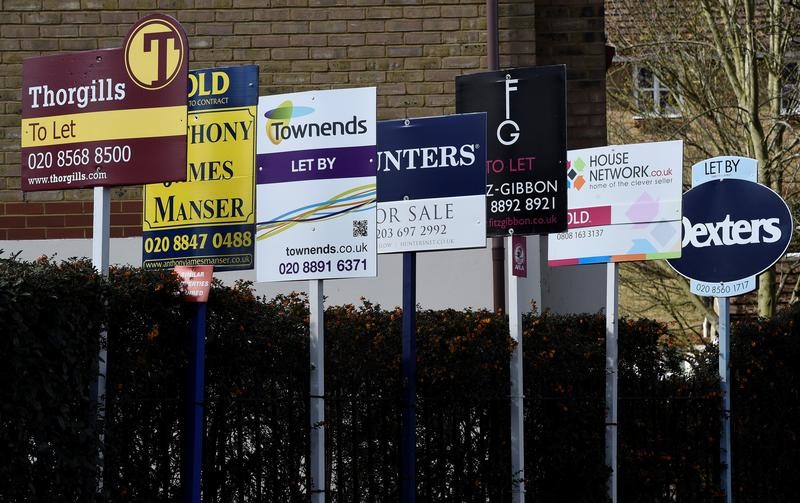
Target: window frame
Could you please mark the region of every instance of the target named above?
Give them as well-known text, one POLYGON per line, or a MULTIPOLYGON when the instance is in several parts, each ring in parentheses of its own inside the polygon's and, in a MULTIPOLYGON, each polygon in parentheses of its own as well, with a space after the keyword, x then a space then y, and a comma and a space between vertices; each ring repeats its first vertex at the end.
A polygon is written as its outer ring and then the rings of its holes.
POLYGON ((800 58, 793 58, 784 63, 781 75, 780 96, 780 116, 800 116, 800 58), (792 107, 788 107, 786 103, 787 99, 787 95, 793 96, 793 100, 792 107), (786 71, 790 66, 793 70, 786 71))
POLYGON ((662 105, 662 93, 671 95, 676 103, 680 99, 671 88, 662 83, 655 72, 645 65, 634 64, 632 67, 632 86, 634 101, 638 111, 633 118, 638 119, 659 118, 672 119, 681 117, 680 113, 674 106, 667 104, 662 105), (640 78, 643 71, 649 72, 652 80, 652 86, 642 87, 640 78), (645 112, 642 100, 641 94, 646 94, 652 104, 652 109, 645 112))

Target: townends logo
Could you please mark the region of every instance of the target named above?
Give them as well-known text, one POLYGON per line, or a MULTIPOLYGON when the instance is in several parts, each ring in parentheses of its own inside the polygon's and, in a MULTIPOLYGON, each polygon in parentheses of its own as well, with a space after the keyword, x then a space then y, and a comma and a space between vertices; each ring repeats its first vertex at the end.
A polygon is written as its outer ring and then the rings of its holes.
POLYGON ((311 114, 316 110, 310 107, 295 107, 291 100, 286 100, 277 107, 265 113, 266 123, 266 134, 268 138, 274 145, 278 145, 282 140, 279 133, 281 125, 288 126, 291 119, 311 114))
POLYGON ((577 158, 574 163, 571 161, 567 161, 567 189, 573 188, 579 191, 586 183, 582 173, 586 166, 585 161, 581 158, 577 158))
POLYGON ((185 37, 178 23, 167 16, 153 15, 142 19, 130 32, 124 48, 124 56, 126 71, 133 82, 140 87, 149 90, 156 90, 161 89, 170 84, 180 72, 186 58, 187 48, 185 44, 185 37))
POLYGON ((354 114, 351 119, 346 121, 314 122, 291 124, 291 119, 315 113, 315 108, 295 106, 290 100, 286 100, 277 107, 265 113, 266 123, 266 135, 271 142, 276 145, 284 140, 295 139, 304 139, 308 138, 351 135, 360 135, 368 132, 366 119, 360 119, 354 114))

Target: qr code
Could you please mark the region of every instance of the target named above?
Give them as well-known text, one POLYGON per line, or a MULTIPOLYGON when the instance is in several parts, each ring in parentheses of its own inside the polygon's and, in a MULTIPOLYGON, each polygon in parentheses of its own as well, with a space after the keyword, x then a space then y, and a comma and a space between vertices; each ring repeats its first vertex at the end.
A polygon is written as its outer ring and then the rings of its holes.
POLYGON ((353 220, 353 237, 366 237, 368 234, 368 224, 367 220, 353 220))

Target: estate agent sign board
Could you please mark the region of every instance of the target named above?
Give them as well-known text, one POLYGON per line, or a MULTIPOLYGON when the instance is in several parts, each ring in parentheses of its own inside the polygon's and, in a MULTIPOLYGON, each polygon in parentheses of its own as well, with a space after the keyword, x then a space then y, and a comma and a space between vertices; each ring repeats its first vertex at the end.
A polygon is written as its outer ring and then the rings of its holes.
POLYGON ((661 142, 610 146, 569 151, 566 175, 569 196, 568 231, 548 236, 548 265, 553 266, 675 258, 680 256, 682 173, 682 141, 661 142))
POLYGON ((376 89, 371 87, 307 92, 259 97, 256 186, 257 208, 256 267, 258 281, 304 280, 376 276, 376 89))
POLYGON ((487 112, 487 140, 488 148, 486 168, 487 235, 496 237, 511 235, 545 234, 564 231, 567 227, 567 193, 563 175, 566 161, 566 68, 559 65, 472 74, 456 77, 456 109, 458 113, 487 112))
POLYGON ((188 165, 183 172, 187 182, 170 182, 146 185, 144 190, 143 243, 143 268, 148 269, 167 269, 177 265, 213 265, 217 271, 253 269, 254 260, 255 216, 254 176, 256 121, 256 109, 258 101, 258 67, 254 65, 192 71, 189 75, 189 112, 186 139, 188 146, 188 165))
POLYGON ((756 182, 756 161, 748 158, 727 156, 704 160, 692 167, 693 188, 683 195, 683 252, 680 258, 667 261, 677 272, 690 279, 690 290, 697 295, 725 298, 742 294, 756 289, 756 276, 770 267, 784 255, 790 243, 793 229, 791 212, 783 199, 769 188, 756 182))
POLYGON ((26 59, 23 63, 21 144, 21 189, 30 191, 138 184, 183 180, 186 174, 186 135, 188 44, 184 31, 176 19, 160 14, 154 14, 143 18, 129 30, 123 48, 50 55, 26 59))
POLYGON ((377 197, 378 253, 388 253, 485 247, 486 243, 485 227, 486 213, 485 193, 486 113, 474 113, 436 117, 387 121, 378 122, 377 197))

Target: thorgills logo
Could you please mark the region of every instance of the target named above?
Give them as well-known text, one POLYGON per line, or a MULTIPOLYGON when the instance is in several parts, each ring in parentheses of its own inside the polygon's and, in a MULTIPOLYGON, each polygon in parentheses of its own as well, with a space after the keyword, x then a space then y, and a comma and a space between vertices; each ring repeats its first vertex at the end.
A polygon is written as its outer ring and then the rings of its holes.
POLYGON ((133 27, 126 41, 124 49, 124 55, 126 71, 133 82, 140 87, 149 90, 156 90, 164 88, 171 83, 180 72, 185 60, 187 50, 181 30, 177 23, 165 16, 153 15, 143 19, 140 23, 133 27))
POLYGON ((586 166, 585 162, 582 158, 578 158, 573 161, 567 161, 567 188, 570 189, 580 190, 585 185, 586 181, 582 174, 586 166))
POLYGON ((334 136, 364 134, 368 131, 366 120, 353 115, 351 119, 346 121, 334 121, 317 123, 313 122, 293 123, 292 119, 309 115, 315 112, 315 108, 302 106, 295 106, 291 100, 286 100, 277 107, 264 113, 267 138, 276 146, 284 140, 334 136))

